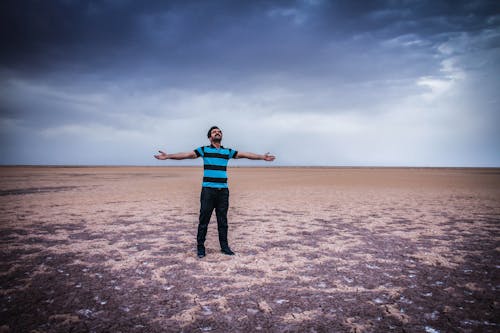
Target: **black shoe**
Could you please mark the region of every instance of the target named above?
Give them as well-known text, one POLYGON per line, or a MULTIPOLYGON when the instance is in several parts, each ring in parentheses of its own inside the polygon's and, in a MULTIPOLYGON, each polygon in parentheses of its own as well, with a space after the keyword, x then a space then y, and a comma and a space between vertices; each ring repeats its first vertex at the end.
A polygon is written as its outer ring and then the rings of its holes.
POLYGON ((225 249, 221 249, 221 252, 227 255, 235 255, 235 253, 229 248, 223 248, 225 249))
POLYGON ((202 258, 206 256, 205 248, 203 247, 198 247, 197 250, 197 254, 198 258, 202 258))

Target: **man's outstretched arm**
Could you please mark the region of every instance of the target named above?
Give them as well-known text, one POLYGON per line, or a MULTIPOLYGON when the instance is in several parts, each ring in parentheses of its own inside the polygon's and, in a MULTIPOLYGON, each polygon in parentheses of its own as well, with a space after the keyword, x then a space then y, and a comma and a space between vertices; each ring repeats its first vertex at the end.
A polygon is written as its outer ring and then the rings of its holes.
POLYGON ((257 154, 248 152, 238 152, 235 158, 239 159, 240 158, 245 158, 253 160, 261 160, 270 161, 268 162, 274 161, 275 157, 274 155, 270 155, 269 153, 262 155, 257 154))
POLYGON ((154 155, 155 158, 159 160, 173 159, 174 160, 193 159, 197 158, 197 156, 195 152, 194 151, 179 153, 172 154, 168 154, 160 150, 159 153, 161 154, 154 155))

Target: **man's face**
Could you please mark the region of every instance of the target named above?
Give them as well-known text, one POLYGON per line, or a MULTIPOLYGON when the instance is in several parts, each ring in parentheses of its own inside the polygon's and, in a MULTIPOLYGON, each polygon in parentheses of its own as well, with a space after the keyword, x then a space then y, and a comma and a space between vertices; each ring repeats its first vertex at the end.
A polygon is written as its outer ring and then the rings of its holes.
POLYGON ((216 142, 221 142, 222 138, 222 131, 219 129, 213 129, 211 132, 211 137, 210 135, 211 141, 216 142))

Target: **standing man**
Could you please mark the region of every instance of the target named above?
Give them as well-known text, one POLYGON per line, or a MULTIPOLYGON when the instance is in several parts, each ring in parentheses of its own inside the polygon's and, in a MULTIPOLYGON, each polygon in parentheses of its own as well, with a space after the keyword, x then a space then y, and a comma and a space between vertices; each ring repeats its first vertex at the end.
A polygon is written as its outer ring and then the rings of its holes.
POLYGON ((172 159, 176 160, 189 159, 194 159, 199 157, 203 157, 204 165, 204 174, 200 202, 200 209, 199 222, 197 236, 197 254, 200 259, 206 256, 204 243, 206 238, 207 230, 213 210, 215 209, 217 220, 219 241, 222 253, 229 255, 235 254, 229 247, 227 236, 228 231, 227 214, 229 203, 229 192, 227 182, 227 165, 230 158, 245 158, 253 160, 263 160, 271 162, 275 159, 275 156, 269 154, 261 155, 245 152, 239 152, 235 150, 226 148, 221 145, 222 137, 222 131, 216 126, 212 126, 208 131, 207 136, 210 142, 209 146, 200 147, 192 151, 183 153, 169 154, 159 150, 159 154, 153 156, 160 160, 172 159))

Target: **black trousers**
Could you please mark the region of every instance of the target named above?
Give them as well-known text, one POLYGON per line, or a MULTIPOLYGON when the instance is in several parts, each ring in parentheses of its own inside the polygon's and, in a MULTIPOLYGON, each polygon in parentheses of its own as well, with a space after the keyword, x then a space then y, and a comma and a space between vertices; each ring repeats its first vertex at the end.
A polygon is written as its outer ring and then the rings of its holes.
POLYGON ((229 206, 229 190, 226 188, 220 189, 203 187, 201 192, 200 201, 200 211, 197 238, 197 243, 198 247, 203 247, 206 237, 208 226, 214 209, 215 209, 217 221, 219 241, 221 248, 224 249, 229 247, 227 238, 228 230, 227 214, 229 206))

